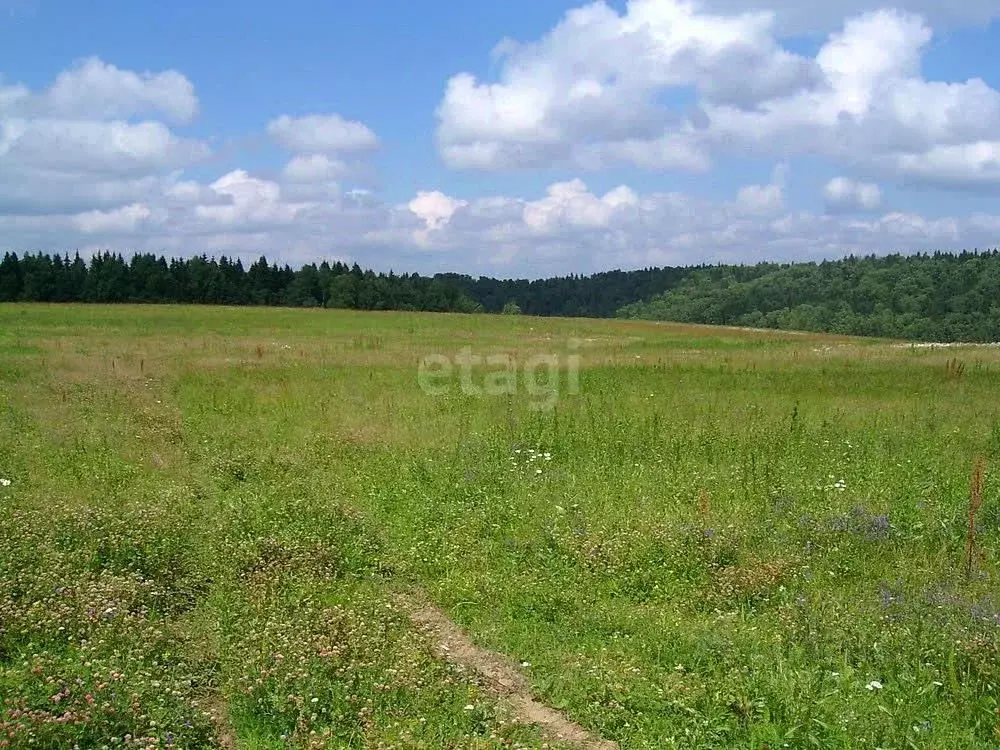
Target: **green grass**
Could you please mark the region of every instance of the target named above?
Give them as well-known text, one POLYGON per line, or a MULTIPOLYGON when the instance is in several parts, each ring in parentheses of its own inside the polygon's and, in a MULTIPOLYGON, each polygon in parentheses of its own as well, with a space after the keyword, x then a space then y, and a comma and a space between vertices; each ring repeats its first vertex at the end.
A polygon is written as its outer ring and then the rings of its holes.
POLYGON ((0 583, 0 747, 207 746, 233 738, 237 747, 535 747, 544 742, 536 729, 516 725, 491 695, 439 659, 391 603, 393 591, 421 587, 480 643, 523 663, 537 697, 626 748, 994 747, 1000 739, 1000 608, 996 585, 1000 555, 1000 498, 987 480, 973 579, 963 575, 969 481, 975 457, 1000 455, 1000 349, 914 349, 880 341, 635 322, 247 309, 0 305, 0 479, 0 583), (420 390, 420 358, 470 347, 478 354, 568 354, 573 339, 583 362, 578 394, 562 391, 553 411, 535 411, 530 395, 469 396, 456 387, 435 398, 420 390), (960 377, 949 376, 945 361, 956 357, 968 365, 960 377))

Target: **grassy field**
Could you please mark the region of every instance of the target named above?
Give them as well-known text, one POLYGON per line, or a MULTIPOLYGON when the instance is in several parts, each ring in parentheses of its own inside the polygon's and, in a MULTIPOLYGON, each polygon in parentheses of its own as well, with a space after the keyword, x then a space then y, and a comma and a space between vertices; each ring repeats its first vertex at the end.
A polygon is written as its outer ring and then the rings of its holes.
POLYGON ((0 305, 0 639, 0 747, 536 747, 548 742, 536 727, 519 725, 491 692, 439 657, 393 601, 397 592, 422 591, 482 646, 507 655, 527 677, 537 698, 624 748, 986 748, 1000 743, 1000 569, 1000 501, 988 471, 972 554, 967 554, 970 481, 976 459, 1000 454, 1000 348, 913 348, 887 342, 633 322, 253 309, 0 305), (477 355, 511 354, 520 364, 508 395, 487 395, 496 364, 439 373, 468 346, 477 355), (523 365, 545 353, 563 369, 545 373, 551 389, 533 388, 523 365), (433 396, 419 364, 437 355, 433 396))

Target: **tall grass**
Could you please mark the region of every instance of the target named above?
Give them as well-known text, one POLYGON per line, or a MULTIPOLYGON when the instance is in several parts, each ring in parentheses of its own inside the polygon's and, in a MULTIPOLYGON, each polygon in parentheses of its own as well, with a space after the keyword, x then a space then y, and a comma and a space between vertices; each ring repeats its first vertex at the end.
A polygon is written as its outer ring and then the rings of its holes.
POLYGON ((489 693, 439 660, 393 604, 396 589, 421 588, 474 637, 521 667, 536 696, 624 747, 994 747, 997 743, 1000 628, 996 583, 1000 526, 984 459, 1000 454, 1000 353, 987 348, 942 352, 845 339, 628 322, 275 310, 0 306, 0 479, 0 596, 0 745, 209 747, 231 737, 240 748, 541 746, 539 731, 516 725, 489 693), (572 337, 583 342, 579 395, 563 394, 551 412, 534 411, 526 397, 426 396, 416 378, 420 358, 431 353, 512 351, 521 362, 572 337), (957 355, 968 367, 945 389, 942 374, 957 355))
POLYGON ((976 461, 972 475, 967 519, 968 523, 966 538, 965 557, 965 575, 967 580, 971 580, 974 572, 977 551, 976 542, 976 531, 977 517, 982 507, 983 501, 983 490, 986 468, 986 461, 985 457, 980 456, 976 461))

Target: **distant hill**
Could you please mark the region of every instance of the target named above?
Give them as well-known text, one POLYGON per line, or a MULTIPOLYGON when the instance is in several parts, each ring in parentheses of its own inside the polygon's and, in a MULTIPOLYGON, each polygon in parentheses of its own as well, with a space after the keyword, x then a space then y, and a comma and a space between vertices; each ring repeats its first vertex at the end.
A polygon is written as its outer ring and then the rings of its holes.
POLYGON ((821 263, 763 264, 752 266, 718 266, 694 270, 670 291, 621 307, 618 317, 800 330, 933 341, 1000 341, 1000 254, 995 251, 854 257, 821 263))

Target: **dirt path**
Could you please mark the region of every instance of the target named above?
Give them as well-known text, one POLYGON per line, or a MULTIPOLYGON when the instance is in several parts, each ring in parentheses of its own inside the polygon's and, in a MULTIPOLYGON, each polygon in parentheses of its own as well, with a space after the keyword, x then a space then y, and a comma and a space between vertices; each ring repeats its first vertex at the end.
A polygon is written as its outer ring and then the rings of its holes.
POLYGON ((474 671, 511 707, 520 722, 538 725, 545 734, 554 739, 572 743, 586 750, 618 750, 617 743, 596 736, 558 711, 535 700, 525 677, 501 655, 476 646, 462 630, 439 609, 423 597, 413 594, 397 594, 394 599, 415 624, 431 636, 436 653, 450 662, 474 671))
POLYGON ((227 701, 219 694, 213 698, 208 707, 216 732, 216 740, 218 747, 222 750, 233 750, 237 747, 236 736, 230 721, 227 701))

